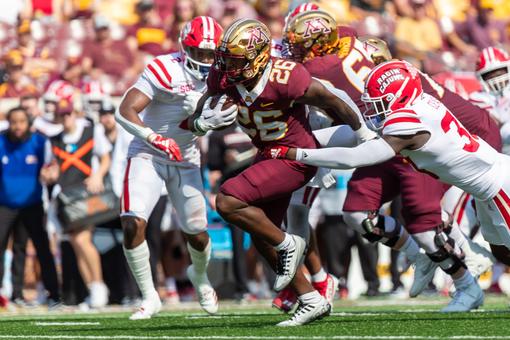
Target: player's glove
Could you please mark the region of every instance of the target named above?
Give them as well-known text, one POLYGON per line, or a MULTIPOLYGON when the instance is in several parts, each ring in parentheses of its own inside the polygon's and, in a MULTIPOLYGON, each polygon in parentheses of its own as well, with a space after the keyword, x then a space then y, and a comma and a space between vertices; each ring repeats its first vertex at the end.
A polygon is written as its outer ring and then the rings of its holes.
POLYGON ((152 148, 168 157, 172 160, 179 162, 183 160, 180 149, 178 145, 174 139, 164 137, 159 134, 155 133, 151 133, 147 138, 147 142, 149 143, 152 148))
POLYGON ((212 97, 208 98, 204 104, 204 108, 200 117, 195 120, 194 123, 195 130, 200 133, 204 134, 208 131, 214 129, 231 125, 235 120, 238 112, 237 105, 233 105, 223 110, 222 111, 222 107, 226 100, 228 96, 224 95, 218 100, 218 102, 214 108, 210 108, 210 104, 212 97))
POLYGON ((290 148, 286 146, 272 146, 274 147, 269 147, 264 149, 263 154, 265 158, 278 159, 285 159, 290 148))
POLYGON ((203 95, 201 92, 195 91, 191 91, 186 93, 183 104, 183 111, 188 115, 190 115, 194 113, 196 109, 198 102, 202 96, 203 95))

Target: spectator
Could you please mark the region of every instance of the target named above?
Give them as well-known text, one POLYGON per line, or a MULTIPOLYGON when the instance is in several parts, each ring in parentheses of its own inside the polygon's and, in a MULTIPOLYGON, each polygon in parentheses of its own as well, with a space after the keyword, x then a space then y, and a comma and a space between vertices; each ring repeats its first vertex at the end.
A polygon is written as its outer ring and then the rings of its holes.
POLYGON ((273 39, 277 39, 281 38, 284 26, 284 18, 283 13, 286 13, 286 9, 282 0, 256 0, 255 7, 258 13, 258 19, 266 24, 270 31, 273 39))
POLYGON ((137 76, 141 69, 136 57, 130 49, 124 40, 114 40, 111 35, 110 28, 110 23, 103 17, 97 15, 94 19, 95 39, 89 41, 84 44, 85 55, 83 59, 83 67, 85 72, 91 75, 92 79, 99 79, 104 75, 111 77, 113 82, 117 84, 116 92, 119 93, 126 89, 137 76))
POLYGON ((222 27, 227 27, 231 23, 238 18, 257 18, 257 13, 253 7, 246 2, 242 0, 211 0, 208 15, 216 19, 222 27))
POLYGON ((37 80, 46 81, 50 74, 56 70, 57 64, 55 60, 51 58, 51 55, 49 47, 44 45, 38 44, 32 37, 31 24, 31 20, 24 20, 17 26, 17 31, 18 37, 17 41, 18 45, 17 48, 23 56, 24 62, 23 71, 33 79, 37 80))
MULTIPOLYGON (((0 228, 0 277, 3 277, 3 259, 7 242, 11 229, 16 226, 16 228, 25 227, 35 247, 42 269, 42 277, 45 288, 49 291, 48 306, 52 309, 60 304, 60 296, 56 270, 53 256, 50 250, 48 235, 44 227, 44 211, 42 199, 42 186, 39 180, 41 170, 47 163, 50 155, 49 144, 48 140, 40 134, 30 132, 30 118, 26 110, 19 107, 10 110, 7 115, 9 126, 7 133, 0 135, 0 155, 2 159, 0 175, 0 218, 2 222, 0 228)), ((14 298, 22 298, 22 296, 14 296, 14 298)))
MULTIPOLYGON (((47 182, 56 181, 62 191, 81 182, 85 184, 87 191, 91 193, 97 193, 103 191, 103 178, 107 174, 110 164, 110 144, 105 137, 104 131, 100 125, 94 125, 91 121, 84 118, 78 118, 71 100, 65 98, 59 101, 55 115, 55 122, 63 124, 63 133, 51 138, 53 153, 56 164, 47 168, 43 174, 43 179, 47 182), (92 159, 94 155, 100 160, 98 169, 92 169, 92 159)), ((100 258, 97 250, 92 242, 92 226, 86 226, 73 228, 58 221, 55 209, 55 201, 49 219, 56 224, 60 224, 63 231, 68 236, 76 257, 79 270, 82 278, 90 290, 90 307, 103 307, 108 301, 107 288, 103 282, 100 258)), ((52 196, 56 196, 55 189, 52 196)))
POLYGON ((12 50, 4 57, 4 61, 6 73, 6 78, 4 83, 0 85, 0 98, 11 98, 29 94, 36 94, 37 90, 31 83, 29 78, 23 73, 23 68, 24 58, 19 50, 12 50))
POLYGON ((173 21, 169 31, 169 40, 170 38, 172 43, 171 48, 173 50, 177 50, 180 48, 178 42, 179 35, 184 25, 196 16, 197 16, 197 11, 195 2, 192 0, 176 0, 174 10, 174 21, 173 21))
POLYGON ((452 45, 463 53, 470 52, 479 51, 485 48, 508 43, 508 36, 504 22, 495 19, 493 11, 494 9, 492 1, 484 0, 476 0, 475 6, 472 9, 472 13, 469 13, 465 21, 456 23, 453 25, 447 21, 443 23, 443 28, 447 34, 448 40, 452 45))
POLYGON ((395 39, 401 43, 405 43, 422 53, 438 51, 442 46, 442 35, 438 24, 432 19, 426 16, 426 0, 411 0, 411 5, 413 12, 412 16, 407 17, 407 16, 397 18, 395 30, 395 39))
POLYGON ((167 34, 156 9, 153 0, 140 0, 136 5, 136 12, 138 16, 138 22, 133 25, 128 29, 127 34, 129 35, 128 42, 129 45, 132 50, 138 50, 150 55, 151 56, 156 56, 162 54, 170 48, 170 42, 167 38, 167 34))
POLYGON ((21 97, 20 99, 19 106, 25 110, 26 110, 29 116, 32 123, 31 128, 32 132, 38 132, 42 134, 47 137, 51 137, 56 135, 62 132, 62 125, 56 124, 49 120, 45 118, 39 106, 39 98, 35 95, 30 94, 21 97))

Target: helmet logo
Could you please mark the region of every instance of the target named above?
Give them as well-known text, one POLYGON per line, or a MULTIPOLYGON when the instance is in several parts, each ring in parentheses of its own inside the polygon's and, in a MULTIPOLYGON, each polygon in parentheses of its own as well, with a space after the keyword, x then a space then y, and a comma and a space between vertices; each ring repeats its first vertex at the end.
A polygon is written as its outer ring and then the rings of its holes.
POLYGON ((331 29, 327 26, 323 19, 324 18, 316 17, 318 18, 313 18, 305 21, 304 24, 306 25, 304 35, 303 33, 303 38, 308 38, 312 37, 312 34, 322 33, 327 34, 327 33, 331 33, 331 29))
POLYGON ((246 48, 247 51, 255 50, 256 46, 260 44, 269 43, 270 39, 261 27, 255 27, 247 31, 250 35, 248 44, 246 48))
POLYGON ((403 74, 401 73, 400 69, 391 69, 383 73, 377 80, 378 85, 379 83, 379 91, 383 94, 389 85, 394 82, 398 80, 404 80, 405 78, 403 74))

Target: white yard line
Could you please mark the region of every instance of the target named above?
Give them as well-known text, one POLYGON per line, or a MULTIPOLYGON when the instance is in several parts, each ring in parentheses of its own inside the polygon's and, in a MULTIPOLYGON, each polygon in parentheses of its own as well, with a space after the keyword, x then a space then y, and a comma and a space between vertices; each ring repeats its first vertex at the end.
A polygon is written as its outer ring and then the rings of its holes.
POLYGON ((72 321, 67 322, 63 321, 58 321, 60 322, 35 322, 33 323, 37 326, 83 326, 87 325, 96 326, 100 325, 100 322, 70 322, 72 321))
POLYGON ((303 339, 320 340, 326 339, 341 340, 353 340, 357 339, 368 340, 403 340, 407 339, 416 340, 441 340, 445 339, 456 340, 475 340, 496 339, 501 340, 506 339, 510 339, 510 336, 488 336, 462 335, 441 337, 437 336, 384 336, 295 336, 216 336, 212 335, 206 336, 130 336, 126 335, 110 336, 96 336, 92 335, 88 336, 72 335, 8 335, 2 334, 0 339, 65 339, 88 340, 105 340, 109 339, 120 340, 200 340, 204 339, 223 340, 237 339, 244 340, 267 340, 271 339, 282 340, 299 340, 303 339))

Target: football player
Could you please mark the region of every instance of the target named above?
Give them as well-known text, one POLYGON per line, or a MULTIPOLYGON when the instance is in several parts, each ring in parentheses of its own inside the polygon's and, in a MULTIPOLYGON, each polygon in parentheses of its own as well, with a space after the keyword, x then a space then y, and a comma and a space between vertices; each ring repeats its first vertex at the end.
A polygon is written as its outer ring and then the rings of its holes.
MULTIPOLYGON (((326 188, 334 184, 335 179, 328 173, 331 171, 324 169, 319 169, 317 174, 311 182, 293 193, 288 207, 286 224, 288 233, 300 235, 307 240, 308 248, 304 263, 310 275, 310 279, 313 287, 332 304, 338 287, 338 279, 333 275, 325 271, 322 265, 315 237, 315 233, 308 221, 310 209, 319 193, 322 187, 326 188)), ((286 313, 292 309, 297 301, 297 294, 289 287, 287 287, 279 292, 272 302, 272 306, 286 313)), ((308 110, 310 126, 314 130, 327 127, 331 125, 331 120, 326 117, 317 110, 308 110)), ((271 55, 277 57, 288 58, 289 54, 287 40, 273 39, 271 55)), ((287 25, 290 20, 298 14, 306 11, 319 10, 319 5, 311 3, 303 3, 297 7, 287 15, 285 21, 287 25)))
POLYGON ((159 56, 149 63, 136 83, 126 92, 116 115, 117 121, 129 132, 135 136, 129 147, 121 205, 121 220, 124 232, 124 253, 143 297, 140 309, 131 316, 132 320, 149 318, 161 309, 161 301, 153 283, 149 260, 149 251, 145 237, 147 221, 165 185, 176 211, 185 236, 192 263, 186 272, 195 289, 201 306, 209 315, 218 311, 217 296, 207 277, 207 269, 211 252, 211 244, 207 229, 206 210, 200 168, 200 155, 196 136, 186 129, 180 128, 180 123, 194 111, 194 107, 187 107, 187 96, 196 96, 195 92, 205 89, 205 80, 214 58, 214 52, 223 28, 213 19, 206 16, 198 16, 185 25, 180 34, 181 52, 159 56))
MULTIPOLYGON (((471 135, 449 110, 438 100, 423 91, 419 72, 408 63, 400 61, 389 61, 379 65, 370 72, 365 84, 365 90, 362 98, 371 108, 363 113, 367 124, 379 132, 381 138, 373 139, 353 148, 297 149, 289 149, 285 147, 273 148, 272 152, 280 157, 300 161, 305 164, 344 169, 361 167, 385 162, 398 154, 408 158, 418 169, 428 172, 444 182, 458 187, 474 196, 483 236, 490 244, 496 256, 506 264, 510 264, 510 199, 507 194, 510 190, 510 181, 506 175, 510 169, 510 157, 498 152, 482 139, 471 135)), ((476 308, 483 303, 483 294, 478 285, 466 272, 456 279, 457 292, 453 300, 459 308, 461 303, 465 310, 476 308)), ((434 245, 449 242, 439 234, 434 239, 434 245)))
MULTIPOLYGON (((389 216, 378 216, 377 212, 383 203, 392 199, 401 192, 404 205, 403 213, 407 230, 416 236, 425 235, 426 240, 434 236, 429 232, 442 224, 440 201, 444 191, 443 185, 424 174, 414 171, 408 163, 399 156, 391 161, 381 165, 356 170, 349 184, 349 189, 344 209, 344 218, 347 223, 360 232, 371 242, 381 242, 395 249, 404 251, 411 262, 416 262, 415 280, 411 289, 411 296, 415 296, 423 290, 431 279, 437 265, 430 262, 426 256, 420 254, 418 245, 399 224, 396 220, 389 216), (424 197, 437 197, 427 201, 424 197), (423 192, 430 193, 423 196, 423 192)), ((291 56, 302 62, 313 76, 329 81, 337 88, 345 90, 362 111, 365 105, 361 100, 364 81, 370 71, 374 66, 373 59, 379 61, 391 58, 388 50, 375 45, 367 52, 367 46, 356 38, 354 32, 347 28, 338 29, 334 20, 329 14, 321 11, 311 11, 296 15, 288 24, 286 35, 291 56)), ((487 114, 458 97, 447 93, 448 103, 456 111, 462 108, 461 119, 482 134, 487 136, 497 146, 498 140, 489 136, 491 121, 487 114), (484 123, 479 125, 479 118, 484 123)), ((433 258, 443 263, 444 270, 452 274, 463 271, 464 263, 458 258, 433 258)), ((444 95, 444 90, 427 76, 421 75, 427 78, 426 92, 438 95, 444 95)), ((453 236, 461 246, 467 248, 465 236, 454 230, 453 236)))
MULTIPOLYGON (((292 162, 264 157, 262 150, 277 144, 315 148, 317 143, 311 132, 305 110, 305 104, 331 110, 330 113, 349 124, 358 140, 363 141, 372 135, 352 108, 318 81, 313 79, 303 66, 291 61, 270 57, 271 36, 267 27, 259 21, 250 19, 239 19, 225 29, 215 53, 215 62, 208 78, 208 93, 200 100, 196 114, 188 119, 188 127, 200 135, 217 126, 204 121, 210 116, 206 111, 211 105, 211 95, 224 94, 217 102, 215 109, 224 103, 225 93, 238 107, 237 121, 249 135, 259 152, 253 164, 239 175, 226 181, 221 187, 216 202, 217 210, 225 220, 250 233, 255 244, 277 273, 274 289, 279 292, 291 282, 298 293, 299 306, 290 320, 282 322, 279 326, 293 326, 305 324, 329 314, 330 304, 315 290, 300 271, 296 271, 303 258, 307 242, 302 237, 286 233, 279 228, 287 209, 292 192, 306 184, 316 174, 316 168, 292 162)), ((215 116, 221 121, 221 114, 216 111, 215 116)))

